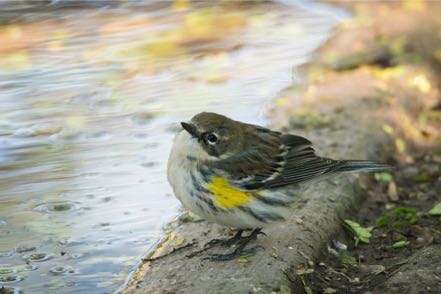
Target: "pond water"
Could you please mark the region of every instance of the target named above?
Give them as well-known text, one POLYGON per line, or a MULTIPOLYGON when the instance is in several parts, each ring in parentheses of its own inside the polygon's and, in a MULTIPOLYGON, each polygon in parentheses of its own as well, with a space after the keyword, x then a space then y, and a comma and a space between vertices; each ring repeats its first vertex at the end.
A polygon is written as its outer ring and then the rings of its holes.
MULTIPOLYGON (((166 164, 173 137, 182 121, 201 111, 215 111, 250 123, 265 124, 265 109, 278 92, 291 83, 293 76, 293 66, 306 62, 313 49, 326 39, 342 12, 324 5, 283 1, 271 3, 232 4, 190 5, 188 1, 163 2, 135 1, 132 5, 50 8, 25 10, 16 21, 9 19, 0 26, 0 285, 28 293, 103 293, 117 291, 139 261, 163 236, 163 227, 179 214, 180 205, 173 195, 166 179, 166 164)), ((15 14, 13 8, 0 11, 0 18, 15 14)))

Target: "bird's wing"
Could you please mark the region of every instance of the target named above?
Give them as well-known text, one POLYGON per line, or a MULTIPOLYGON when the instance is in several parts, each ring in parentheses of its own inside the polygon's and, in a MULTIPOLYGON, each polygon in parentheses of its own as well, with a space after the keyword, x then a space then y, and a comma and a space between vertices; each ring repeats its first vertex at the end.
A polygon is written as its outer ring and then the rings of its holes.
POLYGON ((217 167, 228 171, 227 175, 233 184, 245 190, 255 190, 265 188, 276 188, 305 181, 333 171, 339 166, 339 161, 316 156, 315 152, 310 141, 303 137, 289 134, 284 134, 260 127, 254 126, 254 131, 247 133, 253 137, 247 138, 247 142, 257 142, 247 144, 239 154, 219 162, 217 167))

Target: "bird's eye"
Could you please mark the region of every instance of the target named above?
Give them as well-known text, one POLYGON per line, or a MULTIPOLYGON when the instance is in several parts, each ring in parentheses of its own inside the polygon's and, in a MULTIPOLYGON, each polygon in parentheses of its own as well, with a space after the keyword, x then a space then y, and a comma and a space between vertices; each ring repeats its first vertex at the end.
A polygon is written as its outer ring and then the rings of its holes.
POLYGON ((209 133, 206 138, 207 138, 207 142, 212 145, 216 144, 218 140, 218 138, 216 134, 214 133, 209 133))

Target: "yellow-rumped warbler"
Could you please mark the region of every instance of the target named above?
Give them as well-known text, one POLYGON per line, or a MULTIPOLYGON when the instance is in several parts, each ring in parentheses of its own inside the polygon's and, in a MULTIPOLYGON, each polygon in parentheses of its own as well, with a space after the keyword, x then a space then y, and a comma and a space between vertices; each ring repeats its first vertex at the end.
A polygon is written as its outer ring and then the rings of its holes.
MULTIPOLYGON (((181 122, 183 130, 176 136, 168 162, 168 179, 176 196, 187 209, 209 221, 240 230, 233 239, 239 240, 243 229, 255 229, 246 241, 260 233, 261 228, 273 222, 285 220, 289 214, 290 203, 295 200, 295 195, 286 188, 324 175, 345 172, 366 172, 388 170, 390 166, 370 161, 358 160, 335 160, 317 156, 309 140, 300 136, 273 131, 266 128, 237 121, 215 113, 204 112, 194 116, 190 122, 181 122)), ((245 241, 232 254, 211 256, 213 260, 227 260, 237 257, 243 252, 245 241)))

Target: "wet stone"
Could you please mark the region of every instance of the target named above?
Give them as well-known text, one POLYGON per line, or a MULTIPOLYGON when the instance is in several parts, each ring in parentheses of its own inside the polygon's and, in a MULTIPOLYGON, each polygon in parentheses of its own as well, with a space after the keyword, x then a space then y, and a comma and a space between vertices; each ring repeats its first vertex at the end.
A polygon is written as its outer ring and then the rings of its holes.
POLYGON ((75 273, 75 271, 71 266, 67 266, 59 265, 60 266, 55 266, 50 269, 50 272, 55 275, 60 275, 71 274, 75 273))
POLYGON ((4 285, 0 286, 0 293, 3 294, 17 294, 22 293, 21 289, 16 287, 8 286, 2 286, 4 285))
POLYGON ((20 245, 22 246, 19 246, 14 250, 18 253, 23 253, 31 251, 36 250, 36 247, 34 246, 20 245))
POLYGON ((84 243, 82 242, 81 241, 70 238, 63 238, 59 240, 58 243, 62 245, 78 245, 84 243))
POLYGON ((14 274, 15 272, 15 270, 11 268, 0 268, 0 275, 7 275, 14 274))
POLYGON ((35 265, 26 265, 22 267, 18 270, 21 271, 33 271, 38 269, 39 267, 35 265))
POLYGON ((75 209, 76 209, 76 205, 70 202, 48 202, 50 203, 45 203, 37 205, 34 209, 35 210, 40 212, 51 213, 55 213, 71 211, 75 209))
POLYGON ((50 258, 50 255, 46 253, 42 252, 36 252, 38 253, 29 254, 22 257, 27 261, 34 262, 39 262, 47 260, 50 258))
POLYGON ((15 275, 0 275, 0 283, 12 283, 21 281, 23 278, 21 276, 15 275))
POLYGON ((13 252, 14 251, 0 251, 0 257, 8 257, 12 256, 13 252))

